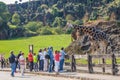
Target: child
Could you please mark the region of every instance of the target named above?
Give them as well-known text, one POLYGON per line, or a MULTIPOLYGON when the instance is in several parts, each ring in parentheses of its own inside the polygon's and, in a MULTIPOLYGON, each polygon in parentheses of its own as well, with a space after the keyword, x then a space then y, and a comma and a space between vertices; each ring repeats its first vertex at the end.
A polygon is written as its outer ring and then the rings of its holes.
POLYGON ((33 56, 33 61, 34 65, 33 68, 34 66, 34 71, 37 72, 38 70, 38 57, 35 52, 33 56))

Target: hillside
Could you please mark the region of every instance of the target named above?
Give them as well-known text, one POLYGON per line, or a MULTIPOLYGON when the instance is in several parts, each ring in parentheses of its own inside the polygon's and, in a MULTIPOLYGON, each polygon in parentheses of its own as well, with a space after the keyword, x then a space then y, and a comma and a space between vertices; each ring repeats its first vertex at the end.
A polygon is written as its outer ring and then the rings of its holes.
POLYGON ((28 1, 30 2, 23 3, 16 1, 15 4, 8 5, 8 10, 9 8, 10 13, 14 14, 17 11, 21 17, 25 19, 25 14, 27 18, 28 17, 29 17, 28 22, 29 20, 32 21, 30 20, 40 21, 44 22, 44 25, 48 24, 54 21, 56 17, 63 17, 61 18, 66 19, 67 16, 70 15, 73 17, 68 19, 73 20, 87 20, 85 21, 91 20, 95 20, 99 19, 106 20, 120 20, 119 13, 120 15, 120 0, 35 0, 37 1, 33 0, 28 1))

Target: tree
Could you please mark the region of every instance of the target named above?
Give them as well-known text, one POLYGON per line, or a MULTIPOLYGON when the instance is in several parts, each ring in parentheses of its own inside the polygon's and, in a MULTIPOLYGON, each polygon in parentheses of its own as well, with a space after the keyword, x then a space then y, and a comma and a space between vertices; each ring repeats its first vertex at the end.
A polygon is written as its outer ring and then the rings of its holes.
POLYGON ((0 2, 0 39, 6 39, 8 36, 8 27, 7 22, 9 21, 10 17, 10 13, 8 11, 6 4, 2 2, 0 2))
POLYGON ((43 16, 43 24, 45 27, 47 20, 46 19, 46 15, 48 12, 48 6, 45 4, 43 4, 37 8, 38 15, 39 15, 43 16))
POLYGON ((54 27, 61 27, 65 26, 66 22, 65 20, 60 17, 56 17, 52 25, 54 27))
POLYGON ((67 21, 72 20, 73 22, 74 18, 71 14, 68 14, 66 17, 66 19, 67 21))
POLYGON ((19 25, 21 21, 20 22, 20 17, 18 13, 16 12, 15 12, 12 17, 12 23, 15 25, 19 25))

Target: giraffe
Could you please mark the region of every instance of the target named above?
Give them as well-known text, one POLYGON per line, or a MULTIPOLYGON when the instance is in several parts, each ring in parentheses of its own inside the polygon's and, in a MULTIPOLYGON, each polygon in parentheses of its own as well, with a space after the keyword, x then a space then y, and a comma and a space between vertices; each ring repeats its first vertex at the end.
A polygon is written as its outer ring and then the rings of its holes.
MULTIPOLYGON (((92 46, 91 49, 92 47, 92 51, 90 52, 95 53, 95 51, 100 51, 100 53, 105 54, 107 53, 107 49, 108 45, 112 45, 111 44, 110 40, 106 33, 101 30, 98 29, 94 27, 88 27, 77 25, 70 24, 67 26, 74 28, 77 34, 78 30, 80 34, 82 33, 89 36, 90 41, 92 46)), ((76 37, 76 38, 73 39, 77 40, 77 37, 79 35, 75 35, 76 37)), ((73 37, 73 34, 72 35, 73 37)))

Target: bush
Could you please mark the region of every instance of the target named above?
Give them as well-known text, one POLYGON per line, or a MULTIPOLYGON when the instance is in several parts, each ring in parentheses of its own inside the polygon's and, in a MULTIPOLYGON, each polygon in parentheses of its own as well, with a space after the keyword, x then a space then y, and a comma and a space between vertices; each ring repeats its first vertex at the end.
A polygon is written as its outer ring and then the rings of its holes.
POLYGON ((40 34, 43 35, 51 35, 52 33, 52 31, 48 30, 50 29, 44 28, 42 30, 41 28, 40 34))
POLYGON ((54 28, 52 32, 54 34, 63 34, 64 33, 62 29, 63 28, 58 27, 56 28, 54 28))
POLYGON ((66 30, 65 34, 71 34, 73 30, 74 29, 70 28, 66 30))
POLYGON ((39 34, 36 32, 34 32, 30 30, 26 29, 25 33, 24 31, 24 36, 27 37, 35 36, 39 34))
POLYGON ((26 28, 33 32, 35 32, 40 28, 43 26, 42 22, 30 22, 24 26, 26 28))

